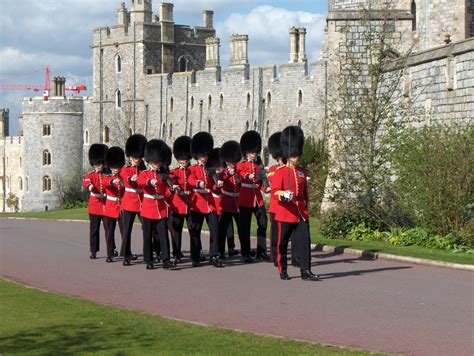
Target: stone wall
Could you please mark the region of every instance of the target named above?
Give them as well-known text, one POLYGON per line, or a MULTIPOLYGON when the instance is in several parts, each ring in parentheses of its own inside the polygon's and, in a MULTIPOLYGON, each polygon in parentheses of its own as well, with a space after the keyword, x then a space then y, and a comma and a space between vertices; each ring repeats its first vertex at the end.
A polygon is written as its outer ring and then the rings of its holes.
POLYGON ((7 207, 7 200, 9 193, 14 193, 19 200, 18 208, 21 210, 24 208, 23 195, 29 189, 28 182, 28 177, 24 173, 24 167, 26 163, 23 154, 24 145, 23 144, 23 137, 19 136, 8 136, 0 139, 0 211, 5 212, 10 212, 14 210, 7 207))

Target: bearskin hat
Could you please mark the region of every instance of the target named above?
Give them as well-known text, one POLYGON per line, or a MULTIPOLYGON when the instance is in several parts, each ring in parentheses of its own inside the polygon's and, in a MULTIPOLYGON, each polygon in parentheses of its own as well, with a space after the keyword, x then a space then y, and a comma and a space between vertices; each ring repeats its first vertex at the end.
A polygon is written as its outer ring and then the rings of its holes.
POLYGON ((197 132, 193 137, 191 143, 191 153, 194 158, 196 158, 199 156, 209 156, 212 150, 214 145, 214 141, 212 135, 207 132, 197 132))
POLYGON ((125 157, 124 152, 122 148, 117 146, 115 146, 108 149, 105 156, 105 165, 109 168, 114 168, 118 169, 123 167, 125 164, 125 157))
POLYGON ((240 161, 242 157, 240 148, 240 144, 236 141, 232 140, 225 142, 222 146, 220 150, 220 158, 222 162, 227 163, 234 163, 234 164, 240 161))
POLYGON ((173 154, 176 160, 190 160, 191 158, 191 138, 187 136, 179 136, 175 141, 173 145, 173 154))
POLYGON ((223 164, 221 160, 220 159, 220 149, 218 148, 214 148, 211 152, 207 161, 206 166, 209 169, 213 170, 224 167, 223 166, 223 164))
POLYGON ((125 149, 125 153, 127 157, 142 158, 144 155, 144 151, 147 140, 144 135, 138 134, 134 134, 129 137, 126 142, 125 149))
POLYGON ((104 164, 105 160, 105 156, 108 149, 108 147, 104 144, 95 143, 90 146, 88 154, 90 165, 92 166, 100 164, 104 164))
POLYGON ((172 149, 167 145, 166 144, 165 151, 165 162, 164 160, 163 164, 168 167, 171 165, 172 159, 172 149))
POLYGON ((269 137, 268 142, 268 151, 276 161, 282 157, 282 152, 280 143, 281 133, 282 132, 276 132, 269 137))
POLYGON ((172 160, 169 157, 171 150, 167 144, 163 141, 158 139, 153 139, 148 141, 145 147, 144 157, 147 162, 160 163, 165 164, 172 160))
POLYGON ((250 153, 254 152, 259 153, 261 150, 262 146, 262 142, 260 134, 256 131, 252 130, 246 132, 241 136, 240 143, 242 155, 244 156, 248 153, 250 153))
POLYGON ((302 129, 298 126, 288 126, 281 132, 280 142, 282 157, 285 158, 300 156, 303 154, 304 138, 304 134, 302 129))

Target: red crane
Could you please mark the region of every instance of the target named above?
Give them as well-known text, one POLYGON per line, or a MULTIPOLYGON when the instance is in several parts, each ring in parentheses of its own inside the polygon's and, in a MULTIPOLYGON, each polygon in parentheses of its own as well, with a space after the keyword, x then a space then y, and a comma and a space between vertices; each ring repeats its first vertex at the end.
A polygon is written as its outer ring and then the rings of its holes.
MULTIPOLYGON (((43 91, 43 95, 46 101, 49 97, 49 93, 51 90, 51 84, 50 80, 49 67, 45 67, 45 78, 44 85, 42 86, 38 84, 16 84, 0 83, 0 90, 24 90, 43 91)), ((65 86, 65 90, 74 92, 75 93, 79 93, 87 89, 86 85, 82 84, 74 86, 66 87, 65 86)), ((33 74, 31 73, 25 73, 28 74, 33 74)), ((8 77, 4 79, 9 79, 8 77)))

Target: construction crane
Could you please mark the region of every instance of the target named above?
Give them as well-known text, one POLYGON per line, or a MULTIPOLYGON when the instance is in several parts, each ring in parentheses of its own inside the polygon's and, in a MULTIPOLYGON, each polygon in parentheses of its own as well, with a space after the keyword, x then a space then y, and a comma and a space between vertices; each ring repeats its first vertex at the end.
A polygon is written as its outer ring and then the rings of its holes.
MULTIPOLYGON (((44 85, 34 84, 18 84, 0 83, 0 90, 32 90, 36 92, 39 91, 43 91, 43 98, 48 101, 49 93, 52 89, 51 87, 49 67, 45 67, 45 76, 44 85)), ((87 89, 86 85, 81 84, 79 85, 71 86, 63 88, 67 91, 71 91, 75 93, 79 93, 87 89)), ((27 75, 35 73, 34 72, 30 73, 26 73, 22 75, 27 75)), ((10 79, 14 77, 5 78, 2 80, 10 79)))

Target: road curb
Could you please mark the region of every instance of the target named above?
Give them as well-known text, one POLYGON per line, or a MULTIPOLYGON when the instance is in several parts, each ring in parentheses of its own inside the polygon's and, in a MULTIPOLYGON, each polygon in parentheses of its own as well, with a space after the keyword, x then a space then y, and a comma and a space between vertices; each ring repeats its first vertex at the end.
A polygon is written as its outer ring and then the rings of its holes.
MULTIPOLYGON (((327 245, 317 244, 311 244, 311 250, 327 252, 338 254, 343 254, 350 255, 372 259, 388 260, 392 261, 403 262, 422 265, 440 267, 466 271, 474 272, 474 265, 453 263, 426 259, 406 256, 402 256, 384 253, 380 253, 371 251, 327 245)), ((17 220, 34 220, 66 222, 76 222, 87 223, 89 220, 71 219, 57 219, 37 218, 15 217, 6 217, 6 219, 17 220)), ((207 234, 208 232, 203 230, 202 233, 207 234)), ((256 236, 251 238, 256 239, 256 236)))

